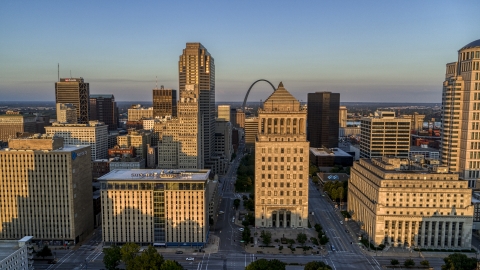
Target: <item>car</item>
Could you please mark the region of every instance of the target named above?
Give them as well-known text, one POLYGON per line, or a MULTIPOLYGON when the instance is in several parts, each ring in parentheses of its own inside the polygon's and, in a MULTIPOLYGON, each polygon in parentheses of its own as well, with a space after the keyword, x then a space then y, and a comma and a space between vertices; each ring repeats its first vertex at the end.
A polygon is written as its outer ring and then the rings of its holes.
POLYGON ((346 233, 349 233, 349 230, 345 230, 346 233))
POLYGON ((188 257, 187 256, 186 261, 194 261, 194 258, 192 257, 188 257))
POLYGON ((183 254, 183 251, 177 251, 174 253, 179 254, 183 254))
POLYGON ((224 214, 224 211, 219 211, 219 214, 224 214))
POLYGON ((239 228, 238 230, 242 232, 244 231, 244 228, 239 228))
POLYGON ((340 221, 340 224, 343 224, 343 221, 340 221))

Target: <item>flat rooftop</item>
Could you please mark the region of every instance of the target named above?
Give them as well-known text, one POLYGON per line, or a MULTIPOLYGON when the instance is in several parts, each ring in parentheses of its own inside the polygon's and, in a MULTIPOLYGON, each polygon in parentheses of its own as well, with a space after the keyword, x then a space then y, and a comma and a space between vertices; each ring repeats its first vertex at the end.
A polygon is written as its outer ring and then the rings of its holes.
POLYGON ((310 150, 311 153, 316 156, 340 156, 351 157, 351 155, 339 148, 329 148, 331 149, 325 148, 319 148, 311 147, 310 150))
POLYGON ((414 146, 410 146, 410 152, 440 152, 440 150, 438 149, 433 148, 429 147, 414 146))
POLYGON ((5 258, 9 256, 17 250, 19 249, 19 244, 18 240, 0 240, 0 261, 4 260, 5 258))
POLYGON ((97 179, 99 181, 169 181, 167 182, 176 181, 207 181, 211 170, 203 169, 205 170, 188 170, 166 169, 118 169, 112 171, 97 179))

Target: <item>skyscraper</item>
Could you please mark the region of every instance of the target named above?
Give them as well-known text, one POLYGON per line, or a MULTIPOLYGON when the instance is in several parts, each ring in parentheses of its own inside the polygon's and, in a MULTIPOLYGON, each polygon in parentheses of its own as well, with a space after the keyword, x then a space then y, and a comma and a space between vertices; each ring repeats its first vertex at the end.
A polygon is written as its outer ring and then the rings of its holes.
POLYGON ((333 148, 338 146, 339 130, 339 119, 340 97, 340 93, 322 92, 317 92, 315 93, 308 93, 307 132, 307 137, 311 147, 322 147, 333 148))
POLYGON ((64 123, 69 123, 73 124, 77 123, 77 114, 75 106, 72 104, 57 103, 56 106, 56 111, 57 121, 55 122, 64 123))
POLYGON ((89 83, 85 83, 83 78, 60 78, 60 81, 55 83, 55 91, 56 103, 70 103, 76 106, 78 123, 84 124, 89 122, 89 97, 90 96, 89 89, 89 83))
POLYGON ((160 117, 168 116, 177 117, 177 91, 172 89, 164 89, 163 84, 160 89, 156 88, 152 90, 153 98, 153 117, 162 118, 160 117))
POLYGON ((448 166, 449 170, 453 172, 458 172, 462 178, 469 181, 469 187, 478 187, 476 183, 480 176, 480 90, 480 39, 467 44, 458 51, 458 61, 446 64, 445 82, 443 82, 442 103, 442 150, 441 157, 443 165, 448 166))
POLYGON ((231 122, 230 119, 230 105, 219 105, 217 108, 217 120, 220 121, 224 121, 231 122))
POLYGON ((308 221, 309 143, 306 139, 306 110, 300 106, 300 102, 293 97, 280 83, 278 87, 263 104, 263 109, 259 109, 256 141, 255 148, 255 227, 306 227, 308 221))
POLYGON ((179 65, 179 84, 180 98, 183 98, 182 93, 189 87, 197 92, 199 99, 199 108, 200 122, 202 145, 203 159, 206 168, 210 168, 215 172, 214 146, 215 134, 215 70, 214 59, 203 45, 199 43, 187 43, 182 55, 180 56, 179 65))
POLYGON ((114 95, 110 94, 99 94, 95 95, 90 95, 90 120, 97 120, 104 123, 106 125, 108 125, 108 130, 112 131, 116 131, 118 127, 118 109, 117 105, 115 101, 114 95))

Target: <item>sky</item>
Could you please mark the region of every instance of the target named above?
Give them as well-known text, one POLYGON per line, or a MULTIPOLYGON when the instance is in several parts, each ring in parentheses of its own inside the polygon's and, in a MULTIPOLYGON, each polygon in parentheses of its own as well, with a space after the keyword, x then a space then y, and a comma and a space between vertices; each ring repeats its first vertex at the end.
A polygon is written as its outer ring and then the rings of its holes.
MULTIPOLYGON (((446 63, 457 61, 457 52, 461 47, 480 38, 479 1, 443 1, 437 0, 411 1, 217 1, 29 1, 2 0, 0 11, 0 101, 54 101, 54 84, 57 80, 57 63, 62 77, 83 77, 90 85, 90 94, 114 94, 117 101, 152 101, 152 88, 163 85, 167 88, 178 89, 178 60, 187 42, 201 42, 215 59, 216 101, 243 101, 250 84, 259 79, 267 79, 276 86, 282 81, 286 89, 301 101, 306 101, 308 92, 327 91, 341 93, 341 102, 440 102, 446 63)), ((265 100, 273 90, 266 82, 260 82, 254 86, 248 98, 249 102, 265 100)))

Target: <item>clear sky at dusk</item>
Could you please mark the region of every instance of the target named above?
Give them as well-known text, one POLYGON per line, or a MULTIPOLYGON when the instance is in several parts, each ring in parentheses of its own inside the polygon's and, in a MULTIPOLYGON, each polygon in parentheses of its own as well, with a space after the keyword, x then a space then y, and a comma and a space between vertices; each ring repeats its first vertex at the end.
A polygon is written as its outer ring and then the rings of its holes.
MULTIPOLYGON (((90 85, 90 94, 113 93, 118 101, 151 101, 156 75, 159 85, 178 90, 178 60, 186 42, 201 42, 216 60, 216 101, 242 101, 249 86, 257 79, 268 79, 276 86, 282 80, 287 90, 305 102, 308 92, 329 91, 341 93, 341 101, 408 102, 440 102, 446 63, 456 61, 458 49, 470 42, 480 38, 479 1, 203 1, 2 1, 0 9, 0 100, 54 100, 54 84, 57 79, 57 63, 60 63, 60 77, 79 77, 83 77, 90 85)), ((267 83, 258 83, 249 96, 250 101, 265 100, 272 91, 267 83)))

